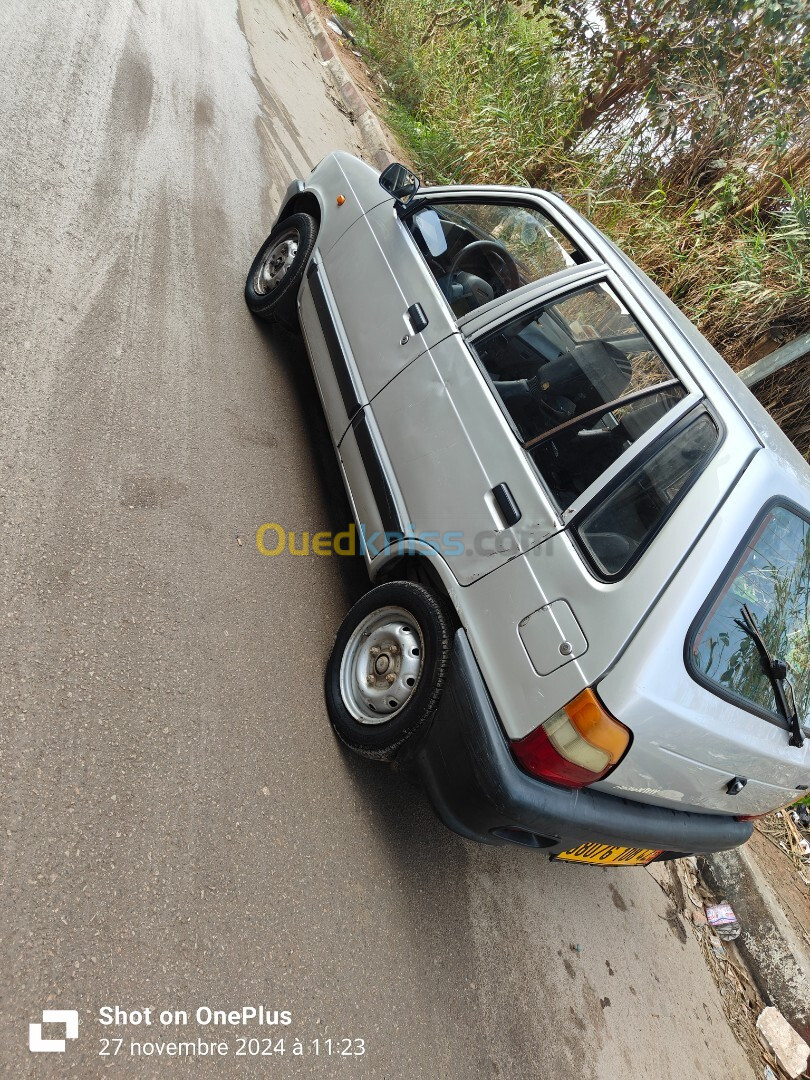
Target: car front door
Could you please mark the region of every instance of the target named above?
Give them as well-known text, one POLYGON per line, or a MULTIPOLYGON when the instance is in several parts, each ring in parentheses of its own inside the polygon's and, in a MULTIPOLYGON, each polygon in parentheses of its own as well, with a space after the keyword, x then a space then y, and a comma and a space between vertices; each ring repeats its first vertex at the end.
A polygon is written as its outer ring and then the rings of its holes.
POLYGON ((323 256, 321 270, 334 303, 334 316, 338 320, 350 351, 349 361, 355 368, 364 404, 373 399, 387 383, 429 347, 455 331, 455 321, 407 226, 398 217, 393 202, 388 201, 374 208, 350 227, 335 246, 323 256))
POLYGON ((438 189, 405 222, 413 246, 438 289, 446 312, 442 330, 415 359, 385 381, 341 443, 341 455, 348 474, 356 474, 362 456, 366 474, 384 471, 393 479, 390 488, 356 483, 355 512, 373 537, 376 530, 419 536, 448 559, 458 580, 467 585, 562 528, 562 520, 541 484, 483 365, 477 359, 460 325, 480 314, 484 325, 502 323, 511 313, 596 276, 601 270, 594 256, 562 232, 537 200, 528 193, 517 199, 505 191, 438 189))
POLYGON ((584 239, 573 242, 553 224, 541 200, 527 191, 517 201, 508 189, 444 188, 428 192, 401 216, 390 199, 382 202, 352 224, 332 247, 317 253, 308 271, 301 296, 302 320, 333 437, 339 443, 352 417, 418 356, 456 331, 458 319, 548 275, 594 259, 584 239))

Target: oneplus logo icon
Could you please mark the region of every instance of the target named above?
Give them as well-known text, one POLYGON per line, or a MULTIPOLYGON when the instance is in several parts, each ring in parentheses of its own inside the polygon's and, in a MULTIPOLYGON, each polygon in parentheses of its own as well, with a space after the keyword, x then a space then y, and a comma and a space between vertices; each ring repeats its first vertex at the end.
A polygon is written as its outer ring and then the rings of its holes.
POLYGON ((66 1047, 66 1040, 76 1039, 78 1035, 78 1012, 74 1010, 43 1010, 41 1023, 29 1023, 29 1049, 33 1052, 64 1052, 66 1047), (42 1023, 48 1024, 60 1023, 65 1025, 65 1037, 61 1039, 42 1039, 42 1023))

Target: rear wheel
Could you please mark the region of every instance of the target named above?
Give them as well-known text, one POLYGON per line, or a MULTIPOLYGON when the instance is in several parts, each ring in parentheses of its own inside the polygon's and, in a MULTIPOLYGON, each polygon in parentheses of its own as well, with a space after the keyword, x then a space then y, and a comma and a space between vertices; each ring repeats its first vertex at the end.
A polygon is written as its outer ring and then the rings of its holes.
POLYGON ((245 287, 245 300, 252 314, 276 322, 293 331, 299 327, 296 306, 298 291, 305 267, 311 255, 317 236, 317 223, 310 214, 297 213, 278 223, 260 249, 250 267, 245 287))
POLYGON ((445 607, 432 591, 413 582, 397 581, 375 587, 355 604, 340 627, 327 667, 325 689, 328 714, 336 734, 351 750, 366 757, 388 761, 435 713, 446 676, 452 640, 452 624, 445 607))

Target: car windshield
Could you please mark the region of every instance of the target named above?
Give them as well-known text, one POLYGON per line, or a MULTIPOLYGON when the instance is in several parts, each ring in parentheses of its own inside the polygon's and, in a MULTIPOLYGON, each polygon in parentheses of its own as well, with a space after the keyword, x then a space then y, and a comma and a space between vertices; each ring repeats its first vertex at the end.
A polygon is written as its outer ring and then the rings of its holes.
POLYGON ((798 716, 805 723, 810 716, 810 523, 787 507, 774 505, 758 524, 730 575, 722 583, 696 636, 691 651, 693 664, 699 673, 723 690, 768 712, 779 714, 773 684, 765 669, 755 640, 746 628, 743 607, 752 613, 762 638, 772 658, 784 661, 787 666, 787 681, 793 689, 798 716))
POLYGON ((420 250, 427 261, 442 292, 457 318, 461 318, 481 305, 524 285, 587 260, 583 253, 543 214, 534 207, 505 202, 469 202, 436 202, 417 211, 406 220, 420 250))

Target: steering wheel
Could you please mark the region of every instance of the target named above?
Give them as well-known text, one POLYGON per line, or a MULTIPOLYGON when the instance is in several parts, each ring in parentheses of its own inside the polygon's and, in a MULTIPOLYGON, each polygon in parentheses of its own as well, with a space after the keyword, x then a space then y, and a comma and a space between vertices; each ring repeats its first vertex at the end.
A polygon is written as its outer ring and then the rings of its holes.
POLYGON ((492 268, 508 292, 520 287, 520 277, 516 263, 506 247, 493 239, 483 239, 474 241, 466 245, 456 254, 448 271, 448 276, 451 281, 460 264, 470 255, 476 252, 486 252, 493 256, 497 264, 492 268))

